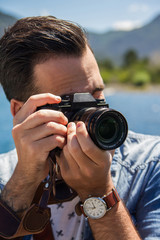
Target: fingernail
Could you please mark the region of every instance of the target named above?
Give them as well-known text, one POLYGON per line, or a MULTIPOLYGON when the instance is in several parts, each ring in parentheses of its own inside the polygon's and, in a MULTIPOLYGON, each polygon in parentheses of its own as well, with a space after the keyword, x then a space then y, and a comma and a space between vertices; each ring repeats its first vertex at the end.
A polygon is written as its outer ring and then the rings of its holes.
POLYGON ((78 128, 82 127, 83 123, 84 122, 79 122, 76 124, 77 128, 78 128))
POLYGON ((74 122, 70 122, 68 125, 69 128, 75 128, 75 123, 74 122))
POLYGON ((56 96, 56 100, 59 101, 61 101, 61 97, 60 96, 56 96))

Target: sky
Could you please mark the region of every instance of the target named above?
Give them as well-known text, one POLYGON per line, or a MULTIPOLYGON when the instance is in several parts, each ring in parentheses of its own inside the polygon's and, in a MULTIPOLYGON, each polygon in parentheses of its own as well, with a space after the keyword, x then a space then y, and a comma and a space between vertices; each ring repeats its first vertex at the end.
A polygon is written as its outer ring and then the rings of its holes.
POLYGON ((0 10, 13 15, 19 18, 23 17, 43 15, 53 15, 56 17, 68 20, 75 22, 79 24, 86 29, 91 31, 98 32, 103 32, 111 30, 115 30, 119 29, 124 30, 130 30, 137 27, 140 27, 149 22, 157 16, 160 12, 160 0, 96 0, 0 0, 0 10))

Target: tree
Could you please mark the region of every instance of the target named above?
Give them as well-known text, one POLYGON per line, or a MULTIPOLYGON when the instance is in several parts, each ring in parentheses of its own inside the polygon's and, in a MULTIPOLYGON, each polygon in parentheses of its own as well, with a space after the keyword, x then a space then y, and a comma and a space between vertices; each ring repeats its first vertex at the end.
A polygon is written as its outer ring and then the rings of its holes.
POLYGON ((123 66, 125 67, 129 67, 136 63, 138 60, 138 56, 136 51, 132 49, 128 50, 124 55, 123 60, 123 66))
POLYGON ((109 70, 113 70, 114 66, 113 62, 109 59, 107 57, 106 59, 99 61, 98 64, 100 68, 108 69, 109 70))

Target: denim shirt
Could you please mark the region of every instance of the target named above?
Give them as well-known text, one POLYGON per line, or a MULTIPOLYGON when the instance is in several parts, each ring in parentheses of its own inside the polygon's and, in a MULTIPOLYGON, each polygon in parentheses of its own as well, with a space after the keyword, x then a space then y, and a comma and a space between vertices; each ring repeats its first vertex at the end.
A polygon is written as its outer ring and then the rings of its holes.
MULTIPOLYGON (((111 172, 114 185, 126 207, 130 213, 132 220, 142 239, 149 240, 155 240, 160 239, 160 137, 147 135, 139 134, 129 131, 128 136, 124 144, 120 148, 116 149, 114 157, 112 163, 111 168, 111 172)), ((16 149, 8 153, 0 155, 0 189, 2 189, 12 175, 17 162, 16 149)), ((87 220, 86 222, 84 240, 92 240, 93 238, 87 220)))

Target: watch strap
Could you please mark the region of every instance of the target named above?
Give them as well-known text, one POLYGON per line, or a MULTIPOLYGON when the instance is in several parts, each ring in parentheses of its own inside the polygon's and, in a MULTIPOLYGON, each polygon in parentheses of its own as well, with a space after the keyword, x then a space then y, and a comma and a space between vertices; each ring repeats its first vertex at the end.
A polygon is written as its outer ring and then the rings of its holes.
POLYGON ((102 199, 106 202, 107 206, 107 210, 108 210, 118 203, 120 200, 120 198, 116 189, 114 187, 110 192, 103 196, 102 199))

